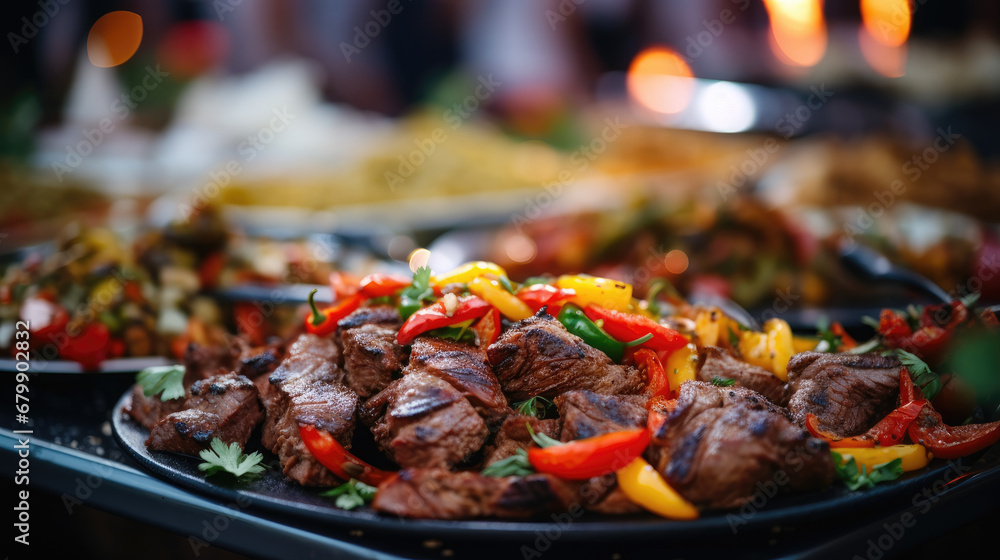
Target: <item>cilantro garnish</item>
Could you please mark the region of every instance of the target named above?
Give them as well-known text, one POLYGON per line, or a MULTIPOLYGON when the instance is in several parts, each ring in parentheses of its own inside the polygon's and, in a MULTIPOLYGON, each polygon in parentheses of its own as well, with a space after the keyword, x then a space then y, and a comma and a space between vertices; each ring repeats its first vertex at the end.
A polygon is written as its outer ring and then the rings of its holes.
POLYGON ((864 466, 858 467, 853 456, 845 462, 842 455, 836 452, 831 452, 838 476, 852 492, 862 488, 872 488, 878 483, 898 479, 903 473, 900 457, 887 463, 876 465, 869 474, 864 466))
POLYGON ((143 394, 148 397, 159 394, 161 402, 184 397, 186 392, 183 383, 185 367, 181 365, 172 365, 170 366, 156 366, 147 368, 139 372, 136 377, 136 381, 143 389, 143 394))
POLYGON ((895 352, 900 361, 908 370, 915 384, 919 386, 928 400, 933 400, 940 390, 942 386, 939 376, 931 370, 928 364, 913 354, 904 350, 896 350, 895 352))
POLYGON ((208 476, 223 472, 231 474, 238 479, 242 477, 252 478, 264 471, 266 467, 260 464, 263 460, 263 456, 258 451, 246 456, 239 444, 235 442, 228 445, 216 436, 211 443, 211 450, 202 450, 199 455, 205 461, 197 467, 208 476))
POLYGON ((350 510, 368 503, 371 503, 375 496, 377 488, 352 478, 348 481, 338 486, 323 492, 320 495, 324 497, 336 497, 334 505, 339 508, 346 510, 350 510))
POLYGON ((433 299, 434 292, 430 284, 431 271, 429 267, 421 267, 414 273, 411 286, 404 289, 400 294, 399 307, 400 315, 404 320, 421 308, 425 301, 433 299))

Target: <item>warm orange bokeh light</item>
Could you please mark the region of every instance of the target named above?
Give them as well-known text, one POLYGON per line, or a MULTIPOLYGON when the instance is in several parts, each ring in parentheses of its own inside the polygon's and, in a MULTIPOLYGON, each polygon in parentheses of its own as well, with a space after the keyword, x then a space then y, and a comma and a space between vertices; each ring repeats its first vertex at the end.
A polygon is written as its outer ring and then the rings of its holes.
POLYGON ((135 13, 126 11, 115 11, 104 15, 95 22, 91 28, 88 36, 87 47, 88 56, 93 65, 100 67, 113 67, 122 64, 131 58, 137 50, 141 42, 143 34, 143 24, 141 16, 135 13))
POLYGON ((827 30, 822 11, 822 0, 764 0, 771 24, 770 44, 777 57, 787 64, 806 67, 815 65, 824 55, 827 43, 827 30))
POLYGON ((862 19, 865 28, 872 38, 886 46, 895 47, 903 45, 909 36, 911 24, 911 13, 908 0, 861 0, 860 4, 862 19))
POLYGON ((664 260, 668 272, 676 275, 681 274, 686 271, 689 265, 689 259, 685 252, 675 249, 667 253, 664 260))
POLYGON ((693 74, 688 64, 680 54, 666 47, 651 47, 639 53, 632 62, 627 77, 627 88, 632 97, 643 106, 651 110, 669 114, 678 113, 686 107, 692 95, 694 84, 692 78, 693 74))
POLYGON ((875 39, 865 27, 861 26, 859 30, 859 44, 862 55, 872 68, 881 75, 890 78, 902 77, 905 73, 907 53, 907 48, 905 44, 898 46, 888 46, 875 39))

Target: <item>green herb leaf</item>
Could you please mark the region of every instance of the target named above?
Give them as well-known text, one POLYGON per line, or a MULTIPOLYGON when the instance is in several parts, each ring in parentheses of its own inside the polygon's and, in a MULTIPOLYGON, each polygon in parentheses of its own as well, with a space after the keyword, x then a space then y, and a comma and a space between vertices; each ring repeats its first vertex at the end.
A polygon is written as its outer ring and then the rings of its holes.
POLYGON ((335 506, 345 510, 350 510, 371 502, 374 498, 377 491, 377 488, 352 478, 351 480, 319 494, 324 497, 335 497, 335 506))
POLYGON ((912 377, 915 384, 919 386, 928 400, 933 400, 941 388, 941 384, 939 376, 931 370, 928 364, 913 354, 904 350, 896 350, 897 357, 900 361, 907 369, 912 377))
POLYGON ((518 414, 535 417, 541 419, 545 418, 549 408, 553 403, 544 397, 538 396, 534 396, 527 400, 519 403, 514 403, 513 407, 518 414))
POLYGON ((845 462, 842 455, 836 452, 831 452, 838 476, 850 490, 854 491, 864 488, 873 488, 877 483, 898 479, 903 473, 901 459, 897 458, 890 462, 875 466, 871 473, 867 473, 865 467, 859 468, 853 456, 845 462))
POLYGON ((830 324, 829 320, 826 316, 822 316, 817 323, 817 335, 820 339, 816 347, 816 351, 834 353, 838 351, 842 343, 842 337, 834 334, 830 328, 830 324))
POLYGON ((263 460, 263 456, 258 451, 245 456, 240 446, 235 442, 228 445, 216 436, 211 443, 211 450, 202 450, 199 455, 205 461, 197 467, 208 476, 222 472, 228 473, 239 479, 240 477, 252 478, 264 471, 266 467, 260 464, 263 460))
POLYGON ((739 344, 739 337, 737 333, 731 329, 727 327, 726 329, 728 334, 729 343, 732 348, 737 348, 739 344))
POLYGON ((404 320, 421 308, 426 300, 431 300, 434 296, 434 292, 430 285, 431 271, 429 267, 421 267, 414 273, 411 285, 403 290, 400 294, 400 300, 399 309, 401 316, 404 320))
POLYGON ((516 290, 507 276, 501 275, 498 279, 499 284, 506 290, 511 294, 515 294, 516 290))
POLYGON ((549 284, 552 282, 553 278, 542 276, 528 277, 523 283, 522 281, 522 286, 529 286, 537 284, 549 284))
POLYGON ((735 385, 736 381, 735 379, 729 379, 723 378, 716 376, 711 381, 712 384, 719 387, 727 387, 735 385))
POLYGON ((530 423, 526 423, 527 429, 533 441, 538 445, 543 448, 555 446, 564 444, 564 443, 551 437, 543 433, 536 433, 531 426, 530 423))
POLYGON ((875 351, 883 345, 878 335, 868 341, 860 344, 854 348, 850 349, 845 353, 852 354, 862 354, 875 351))
POLYGON ((443 327, 429 331, 425 334, 462 343, 475 345, 476 339, 475 332, 469 329, 469 325, 465 325, 460 327, 454 326, 443 327))
POLYGON ((535 472, 528 459, 526 450, 518 448, 513 455, 489 465, 481 471, 481 475, 492 477, 523 476, 527 476, 535 473, 535 472))
POLYGON ((861 322, 877 331, 880 326, 880 321, 877 319, 866 315, 861 318, 861 322))
POLYGON ((162 402, 183 397, 186 393, 183 382, 186 367, 179 365, 149 367, 139 372, 136 377, 136 381, 143 389, 143 394, 148 397, 159 394, 162 402))

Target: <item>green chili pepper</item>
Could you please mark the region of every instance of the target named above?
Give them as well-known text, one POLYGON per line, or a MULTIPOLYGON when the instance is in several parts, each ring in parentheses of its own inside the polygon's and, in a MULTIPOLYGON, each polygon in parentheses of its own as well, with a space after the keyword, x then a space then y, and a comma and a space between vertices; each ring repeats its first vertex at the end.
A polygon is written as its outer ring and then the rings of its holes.
POLYGON ((580 308, 572 304, 565 304, 559 313, 557 318, 566 328, 569 332, 579 337, 589 345, 604 352, 616 363, 620 363, 624 355, 625 344, 613 338, 588 318, 580 308))

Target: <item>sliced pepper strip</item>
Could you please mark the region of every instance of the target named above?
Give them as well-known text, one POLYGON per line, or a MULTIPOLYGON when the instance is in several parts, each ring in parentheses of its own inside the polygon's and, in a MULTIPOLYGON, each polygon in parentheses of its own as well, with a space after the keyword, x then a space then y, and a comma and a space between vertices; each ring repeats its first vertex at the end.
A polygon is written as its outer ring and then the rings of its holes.
POLYGON ((506 317, 513 321, 520 321, 533 315, 533 311, 522 301, 508 291, 496 280, 487 278, 480 275, 469 282, 468 287, 471 293, 482 298, 495 307, 506 317))
POLYGON ((622 468, 641 455, 649 443, 650 437, 647 428, 615 432, 544 448, 533 447, 528 452, 529 463, 539 472, 550 474, 572 480, 583 480, 608 474, 622 468))
POLYGON ((698 351, 694 344, 690 343, 670 353, 665 363, 665 367, 671 390, 674 394, 679 394, 681 384, 687 381, 691 381, 695 380, 697 373, 698 351))
POLYGON ((576 295, 575 290, 559 288, 546 284, 535 284, 520 289, 517 293, 517 297, 527 305, 532 311, 536 313, 543 307, 547 307, 547 313, 552 316, 558 316, 563 304, 576 295))
POLYGON ((462 265, 449 272, 440 275, 436 275, 431 278, 431 284, 437 287, 442 287, 452 283, 466 284, 470 282, 475 278, 486 275, 492 275, 496 277, 507 276, 506 270, 494 263, 485 261, 473 261, 462 265))
POLYGON ((668 375, 655 352, 647 348, 640 348, 634 353, 633 358, 636 368, 645 373, 647 378, 647 384, 646 393, 650 396, 650 401, 657 397, 672 398, 673 392, 668 375))
POLYGON ((499 310, 495 308, 484 316, 471 328, 476 333, 477 345, 484 348, 494 343, 498 338, 502 327, 499 310))
POLYGON ((1000 421, 984 424, 971 424, 960 426, 949 426, 944 423, 941 416, 933 408, 930 403, 925 402, 918 416, 909 427, 909 435, 912 441, 924 445, 937 457, 947 459, 962 457, 976 452, 991 446, 1000 440, 1000 421))
POLYGON ((579 337, 587 344, 605 353, 615 363, 621 363, 625 350, 625 345, 612 337, 597 325, 578 307, 572 304, 565 304, 556 318, 566 327, 569 332, 579 337))
POLYGON ((651 333, 653 337, 641 345, 659 351, 673 351, 686 345, 688 341, 685 337, 676 331, 667 327, 648 317, 636 315, 592 305, 588 305, 584 310, 587 317, 594 322, 603 321, 602 328, 609 334, 619 340, 633 341, 651 333))
POLYGON ((365 483, 376 486, 395 475, 395 473, 379 469, 370 465, 359 459, 350 453, 326 431, 317 430, 313 425, 305 424, 299 424, 299 434, 308 451, 324 466, 336 475, 346 480, 353 478, 365 483))
POLYGON ((649 511, 666 518, 682 520, 690 520, 698 518, 699 514, 697 508, 678 494, 650 464, 639 456, 625 467, 616 472, 618 484, 621 489, 632 502, 649 511))
MULTIPOLYGON (((584 308, 590 305, 594 305, 623 312, 632 304, 632 286, 626 283, 605 278, 582 275, 563 275, 556 280, 555 287, 562 289, 573 290, 575 294, 570 300, 577 305, 584 308)), ((638 337, 625 338, 631 340, 638 337)))
POLYGON ((340 320, 359 308, 366 298, 363 294, 359 292, 340 301, 332 306, 320 311, 316 305, 314 298, 315 294, 318 290, 314 289, 309 293, 309 304, 312 310, 305 319, 305 327, 307 332, 321 336, 327 336, 335 333, 340 320))
POLYGON ((916 400, 903 405, 889 414, 864 434, 847 438, 838 438, 818 428, 818 419, 811 413, 807 415, 806 426, 811 435, 828 441, 831 448, 856 447, 891 446, 903 443, 910 425, 921 411, 927 400, 916 400))
POLYGON ((859 469, 866 466, 867 472, 871 472, 878 466, 892 461, 898 458, 901 459, 901 466, 904 472, 917 470, 926 466, 931 458, 924 446, 913 444, 907 444, 882 447, 856 448, 848 447, 837 449, 845 461, 853 457, 859 469))
POLYGON ((396 338, 398 345, 408 345, 420 334, 435 329, 452 325, 466 321, 480 318, 488 313, 492 307, 488 303, 478 296, 467 296, 457 299, 456 308, 449 314, 448 303, 448 295, 440 300, 412 314, 398 331, 396 338))
POLYGON ((411 279, 402 276, 380 273, 376 273, 364 277, 360 282, 360 290, 369 298, 375 298, 395 295, 401 290, 411 285, 411 279))

